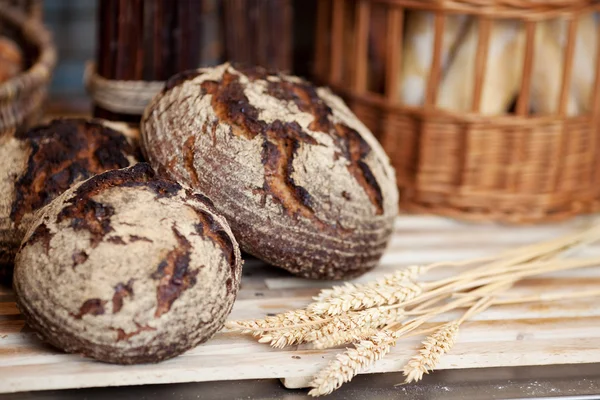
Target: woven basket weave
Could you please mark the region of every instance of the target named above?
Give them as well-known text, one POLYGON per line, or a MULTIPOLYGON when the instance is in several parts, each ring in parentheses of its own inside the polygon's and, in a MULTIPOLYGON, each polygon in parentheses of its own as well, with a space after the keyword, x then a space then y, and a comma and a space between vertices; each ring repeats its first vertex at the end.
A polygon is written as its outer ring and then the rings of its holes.
POLYGON ((25 128, 35 123, 41 115, 41 107, 46 97, 48 85, 51 77, 51 73, 56 62, 56 53, 49 32, 34 18, 30 18, 22 12, 14 8, 3 5, 0 9, 0 33, 13 39, 20 45, 24 52, 28 68, 16 77, 0 84, 0 135, 12 132, 16 129, 25 128))
POLYGON ((315 76, 320 83, 329 85, 346 99, 360 119, 374 132, 388 153, 396 169, 401 196, 401 209, 428 212, 466 219, 523 223, 551 221, 597 210, 600 197, 600 132, 598 128, 600 113, 600 58, 593 60, 595 71, 590 107, 592 111, 582 115, 568 116, 567 104, 573 66, 575 35, 580 14, 599 9, 597 1, 559 0, 320 0, 319 4, 315 53, 315 76), (519 19, 524 31, 525 45, 521 83, 513 112, 500 115, 484 115, 479 112, 483 75, 488 56, 490 20, 519 19), (435 105, 440 82, 442 37, 448 15, 466 14, 478 20, 478 37, 471 109, 459 112, 443 110, 435 105), (568 20, 557 111, 549 115, 531 115, 529 106, 536 24, 559 16, 568 20), (396 97, 398 83, 397 72, 401 62, 406 10, 426 10, 434 13, 434 30, 432 62, 427 79, 423 104, 419 106, 404 106, 396 97), (369 76, 381 79, 381 89, 371 82, 369 76), (373 61, 373 54, 380 55, 379 63, 373 61))

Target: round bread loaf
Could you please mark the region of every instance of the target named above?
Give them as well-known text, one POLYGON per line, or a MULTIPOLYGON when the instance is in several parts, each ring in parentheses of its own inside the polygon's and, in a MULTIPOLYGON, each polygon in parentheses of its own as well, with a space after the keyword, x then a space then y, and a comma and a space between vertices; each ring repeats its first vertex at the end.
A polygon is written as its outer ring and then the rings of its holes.
POLYGON ((155 362, 176 356, 210 338, 223 324, 230 312, 238 290, 241 272, 240 250, 224 218, 214 213, 207 200, 174 182, 157 178, 148 164, 140 163, 132 167, 106 172, 74 186, 38 212, 15 259, 14 285, 18 305, 27 322, 49 343, 68 352, 78 353, 108 362, 125 364, 155 362))
POLYGON ((35 211, 48 203, 67 189, 74 183, 82 181, 107 170, 123 168, 134 164, 139 157, 139 152, 132 131, 126 125, 105 122, 100 120, 61 119, 16 135, 0 137, 0 217, 0 280, 8 281, 12 270, 12 263, 16 251, 35 211))
POLYGON ((155 169, 180 182, 184 182, 211 199, 218 211, 226 217, 243 250, 303 277, 327 279, 352 278, 365 272, 377 265, 391 235, 398 205, 398 195, 394 172, 384 151, 373 136, 340 99, 324 88, 316 88, 300 78, 267 72, 259 68, 237 69, 226 64, 217 67, 184 72, 172 78, 147 108, 142 119, 142 144, 149 160, 155 169))

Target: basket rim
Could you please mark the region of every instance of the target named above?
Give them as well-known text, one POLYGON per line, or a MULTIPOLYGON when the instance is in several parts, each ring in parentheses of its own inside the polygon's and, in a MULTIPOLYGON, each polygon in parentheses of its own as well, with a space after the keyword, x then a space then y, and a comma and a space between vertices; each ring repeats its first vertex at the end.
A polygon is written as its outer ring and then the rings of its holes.
POLYGON ((566 14, 570 14, 588 11, 592 9, 598 10, 600 6, 599 0, 363 0, 372 3, 376 3, 414 10, 418 10, 449 13, 456 13, 487 16, 494 19, 509 18, 517 18, 523 20, 538 20, 551 18, 566 14))
POLYGON ((50 80, 51 73, 57 61, 57 55, 55 46, 50 32, 45 28, 41 22, 29 17, 22 12, 10 6, 0 7, 0 19, 18 28, 21 32, 26 41, 30 42, 38 48, 39 52, 38 56, 34 63, 27 69, 18 75, 0 84, 0 100, 9 101, 17 97, 22 93, 46 83, 50 80))

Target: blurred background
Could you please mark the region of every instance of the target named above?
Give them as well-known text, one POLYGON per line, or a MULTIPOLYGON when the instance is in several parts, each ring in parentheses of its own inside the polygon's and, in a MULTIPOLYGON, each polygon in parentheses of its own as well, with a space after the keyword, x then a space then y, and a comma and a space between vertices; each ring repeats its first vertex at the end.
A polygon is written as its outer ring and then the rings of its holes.
POLYGON ((86 62, 94 59, 96 47, 97 21, 96 17, 98 6, 96 0, 44 0, 43 5, 44 20, 48 27, 53 33, 59 56, 59 62, 55 70, 53 79, 50 86, 50 93, 53 98, 68 98, 73 96, 81 98, 85 98, 85 91, 83 83, 83 75, 86 62))

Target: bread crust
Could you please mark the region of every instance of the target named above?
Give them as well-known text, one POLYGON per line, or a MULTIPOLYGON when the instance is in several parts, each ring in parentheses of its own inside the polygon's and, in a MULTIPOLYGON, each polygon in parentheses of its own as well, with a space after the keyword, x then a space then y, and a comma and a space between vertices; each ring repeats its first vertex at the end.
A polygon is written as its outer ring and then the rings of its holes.
POLYGON ((80 182, 94 175, 108 170, 122 168, 135 164, 140 157, 139 149, 125 127, 112 124, 108 126, 103 120, 69 119, 57 119, 49 123, 15 135, 0 138, 0 159, 4 161, 0 165, 0 275, 10 276, 12 263, 17 249, 35 211, 47 204, 75 183, 80 182))
POLYGON ((322 279, 341 279, 355 277, 373 268, 378 262, 389 240, 397 212, 398 196, 393 169, 379 143, 338 97, 325 88, 316 88, 300 78, 270 72, 260 68, 236 68, 225 64, 217 67, 188 71, 172 78, 148 107, 142 119, 142 144, 150 162, 156 170, 189 185, 212 200, 218 211, 225 216, 244 251, 303 277, 322 279))
POLYGON ((75 185, 38 212, 15 259, 14 285, 18 306, 28 322, 45 341, 68 352, 81 354, 107 362, 125 364, 156 362, 176 356, 210 338, 223 324, 230 312, 238 290, 241 274, 241 257, 239 248, 224 218, 215 213, 211 206, 190 190, 174 182, 158 178, 148 164, 140 163, 132 167, 107 172, 75 185))

